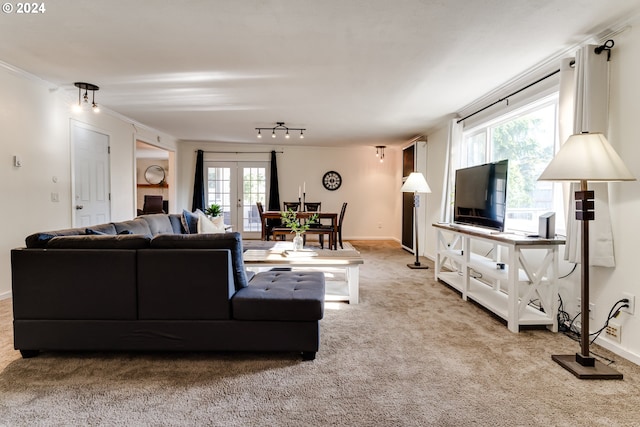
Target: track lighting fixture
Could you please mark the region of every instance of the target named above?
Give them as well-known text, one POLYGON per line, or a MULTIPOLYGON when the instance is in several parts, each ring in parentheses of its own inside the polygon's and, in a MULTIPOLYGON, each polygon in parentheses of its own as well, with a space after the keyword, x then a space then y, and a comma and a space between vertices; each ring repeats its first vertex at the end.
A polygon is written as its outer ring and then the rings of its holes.
POLYGON ((376 146, 376 157, 378 157, 380 161, 380 163, 383 163, 384 161, 384 151, 386 147, 387 146, 376 146))
POLYGON ((284 122, 277 122, 276 126, 272 128, 255 128, 257 131, 257 138, 262 138, 261 130, 272 130, 272 135, 271 133, 272 138, 276 138, 276 130, 282 130, 286 131, 285 136, 286 140, 290 138, 289 130, 296 131, 300 131, 299 139, 304 139, 304 134, 303 132, 307 129, 301 128, 292 128, 286 127, 284 122))
POLYGON ((100 110, 98 105, 95 101, 95 92, 100 89, 98 86, 90 83, 81 82, 77 82, 73 84, 78 88, 78 104, 73 108, 77 111, 81 111, 86 108, 90 106, 93 112, 98 113, 100 110), (91 104, 89 104, 89 100, 88 91, 92 91, 92 97, 91 104), (86 91, 82 96, 82 90, 86 91))

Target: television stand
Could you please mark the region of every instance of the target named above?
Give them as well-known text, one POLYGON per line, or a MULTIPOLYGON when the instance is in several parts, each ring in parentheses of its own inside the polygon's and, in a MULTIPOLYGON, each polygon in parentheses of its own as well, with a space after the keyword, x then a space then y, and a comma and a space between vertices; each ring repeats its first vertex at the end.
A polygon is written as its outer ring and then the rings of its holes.
POLYGON ((507 233, 493 234, 489 231, 460 227, 440 223, 432 225, 437 229, 437 244, 435 266, 435 278, 460 292, 464 301, 471 299, 505 320, 510 331, 519 332, 521 325, 543 325, 557 333, 558 286, 557 281, 559 246, 566 242, 562 239, 547 239, 507 233))

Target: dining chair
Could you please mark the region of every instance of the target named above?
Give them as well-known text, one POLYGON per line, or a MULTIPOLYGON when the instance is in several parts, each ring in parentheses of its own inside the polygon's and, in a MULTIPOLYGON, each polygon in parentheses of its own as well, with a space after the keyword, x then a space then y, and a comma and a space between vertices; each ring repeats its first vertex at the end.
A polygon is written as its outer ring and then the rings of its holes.
MULTIPOLYGON (((342 238, 342 232, 343 222, 347 206, 347 202, 343 202, 340 213, 338 217, 338 221, 336 226, 335 235, 336 237, 333 243, 334 248, 337 249, 338 242, 342 250, 344 248, 342 238)), ((329 229, 332 227, 329 224, 320 226, 329 229)))
POLYGON ((320 212, 321 210, 321 202, 305 202, 304 205, 305 211, 310 212, 320 212))
MULTIPOLYGON (((321 225, 320 221, 310 225, 309 234, 318 234, 318 240, 322 249, 324 245, 324 234, 327 233, 319 232, 314 233, 313 229, 317 229, 321 227, 322 224, 321 225)), ((305 202, 304 205, 305 211, 310 212, 321 212, 321 202, 305 202)), ((303 235, 303 239, 306 244, 306 235, 303 235)))
POLYGON ((296 212, 300 209, 300 202, 283 202, 284 211, 287 211, 292 210, 296 212))
POLYGON ((344 202, 341 208, 341 211, 338 219, 337 234, 338 239, 337 239, 339 243, 341 248, 344 249, 343 244, 342 238, 342 234, 343 222, 347 206, 347 202, 344 202))
POLYGON ((265 220, 264 215, 264 208, 261 202, 256 202, 256 204, 261 223, 261 228, 262 232, 261 239, 264 240, 268 241, 272 232, 273 227, 269 225, 267 220, 265 220))
POLYGON ((145 214, 166 213, 163 209, 163 195, 144 195, 144 202, 143 206, 142 213, 145 214))

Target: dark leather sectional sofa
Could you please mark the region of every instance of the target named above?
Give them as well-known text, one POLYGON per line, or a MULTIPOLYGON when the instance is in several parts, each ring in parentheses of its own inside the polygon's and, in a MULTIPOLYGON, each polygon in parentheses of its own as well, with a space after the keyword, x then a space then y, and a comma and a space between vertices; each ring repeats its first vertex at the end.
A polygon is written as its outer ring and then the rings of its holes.
POLYGON ((11 252, 14 323, 14 346, 26 357, 36 356, 42 350, 135 351, 257 351, 301 352, 304 360, 314 359, 319 347, 319 321, 324 315, 324 274, 317 272, 268 271, 254 275, 246 273, 242 258, 242 241, 238 233, 206 234, 189 234, 181 215, 143 215, 131 221, 34 234, 26 238, 26 248, 15 249, 11 252))

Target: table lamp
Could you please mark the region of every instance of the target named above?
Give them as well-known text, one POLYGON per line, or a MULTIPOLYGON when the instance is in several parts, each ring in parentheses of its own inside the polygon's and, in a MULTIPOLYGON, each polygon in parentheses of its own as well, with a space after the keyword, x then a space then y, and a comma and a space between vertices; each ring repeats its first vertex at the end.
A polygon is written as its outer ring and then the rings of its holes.
POLYGON ((631 181, 636 180, 602 133, 585 133, 570 136, 537 180, 580 182, 580 190, 575 192, 576 208, 576 220, 581 221, 581 331, 580 338, 581 352, 574 355, 552 355, 552 359, 581 379, 622 379, 622 374, 590 356, 589 345, 589 222, 595 218, 594 191, 589 191, 586 184, 590 181, 596 182, 631 181))
POLYGON ((430 193, 431 191, 422 173, 418 172, 412 172, 401 187, 401 192, 410 192, 414 193, 414 213, 413 218, 415 229, 415 253, 416 259, 413 264, 407 264, 408 267, 414 269, 427 269, 428 265, 422 265, 419 260, 418 240, 419 240, 418 230, 417 209, 419 206, 419 193, 430 193))

